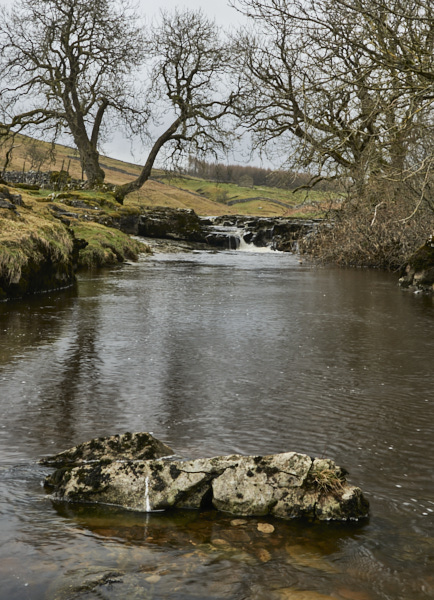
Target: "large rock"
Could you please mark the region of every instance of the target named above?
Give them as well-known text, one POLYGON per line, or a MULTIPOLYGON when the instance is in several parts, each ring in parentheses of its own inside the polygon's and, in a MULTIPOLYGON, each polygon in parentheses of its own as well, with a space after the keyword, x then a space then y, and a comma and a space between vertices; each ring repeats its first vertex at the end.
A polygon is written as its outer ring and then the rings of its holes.
POLYGON ((159 458, 165 456, 173 455, 174 451, 168 446, 162 442, 154 438, 152 434, 146 432, 140 433, 128 433, 96 438, 65 451, 61 453, 43 458, 40 463, 44 465, 56 467, 63 467, 74 466, 102 460, 106 461, 122 461, 145 460, 159 458))
POLYGON ((179 240, 183 240, 193 242, 205 242, 205 238, 201 226, 200 220, 196 213, 190 209, 178 209, 166 207, 158 207, 150 210, 141 216, 138 223, 138 235, 146 237, 179 240))
POLYGON ((271 515, 285 519, 304 516, 324 520, 332 519, 337 520, 357 519, 368 515, 368 503, 360 489, 347 483, 344 471, 331 460, 313 459, 306 455, 291 452, 267 456, 246 456, 236 455, 190 460, 160 458, 164 453, 173 454, 172 450, 148 434, 127 434, 108 438, 100 438, 45 460, 42 463, 62 467, 46 478, 46 484, 57 500, 113 504, 129 509, 147 512, 172 508, 194 509, 211 507, 239 516, 254 516, 271 515), (150 451, 145 450, 145 460, 141 452, 124 452, 122 440, 148 440, 150 451), (121 453, 116 456, 117 447, 121 453), (107 446, 107 454, 102 450, 107 446))

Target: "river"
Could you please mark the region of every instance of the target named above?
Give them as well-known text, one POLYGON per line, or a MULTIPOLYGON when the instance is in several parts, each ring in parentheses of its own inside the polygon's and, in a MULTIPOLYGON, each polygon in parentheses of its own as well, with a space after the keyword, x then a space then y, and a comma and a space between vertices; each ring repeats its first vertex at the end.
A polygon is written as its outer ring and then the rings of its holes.
POLYGON ((171 599, 294 600, 424 600, 434 598, 434 299, 398 289, 395 276, 373 271, 313 268, 287 253, 221 252, 161 253, 109 270, 80 276, 77 289, 40 295, 25 301, 0 304, 0 598, 6 600, 171 599), (370 519, 357 523, 342 524, 250 519, 237 523, 228 515, 193 512, 139 514, 112 507, 83 506, 54 502, 41 485, 49 469, 37 465, 38 459, 91 438, 127 431, 150 431, 182 455, 193 458, 233 453, 254 454, 295 451, 333 459, 349 471, 349 481, 361 487, 372 505, 370 519), (271 522, 275 532, 265 534, 258 525, 271 522))

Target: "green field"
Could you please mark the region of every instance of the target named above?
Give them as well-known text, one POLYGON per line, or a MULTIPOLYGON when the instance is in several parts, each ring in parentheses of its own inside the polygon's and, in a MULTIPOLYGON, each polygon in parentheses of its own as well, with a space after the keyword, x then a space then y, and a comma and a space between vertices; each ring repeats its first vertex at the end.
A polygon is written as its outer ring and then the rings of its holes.
MULTIPOLYGON (((200 215, 246 214, 267 216, 310 217, 322 216, 329 206, 336 201, 336 195, 326 192, 311 190, 295 191, 263 186, 243 187, 236 184, 211 181, 188 176, 168 175, 164 170, 154 170, 151 179, 140 190, 126 197, 125 206, 164 206, 193 209, 200 215)), ((54 154, 48 158, 50 144, 22 135, 16 138, 9 170, 28 170, 32 166, 29 157, 29 148, 37 146, 42 152, 47 154, 47 158, 40 168, 45 171, 66 169, 72 177, 78 179, 82 176, 80 164, 75 149, 62 145, 56 145, 54 154)), ((101 164, 106 173, 106 183, 123 184, 137 177, 140 171, 139 165, 117 160, 107 156, 101 156, 101 164)), ((0 164, 4 164, 7 147, 0 147, 0 164)), ((49 192, 41 190, 36 196, 42 197, 49 192)), ((95 194, 97 200, 101 199, 95 194)))
POLYGON ((157 175, 155 179, 160 182, 166 184, 183 191, 187 191, 221 205, 226 206, 238 214, 245 214, 275 216, 315 216, 324 213, 324 204, 332 200, 330 193, 308 190, 295 191, 263 186, 243 187, 233 183, 220 183, 188 176, 157 175))

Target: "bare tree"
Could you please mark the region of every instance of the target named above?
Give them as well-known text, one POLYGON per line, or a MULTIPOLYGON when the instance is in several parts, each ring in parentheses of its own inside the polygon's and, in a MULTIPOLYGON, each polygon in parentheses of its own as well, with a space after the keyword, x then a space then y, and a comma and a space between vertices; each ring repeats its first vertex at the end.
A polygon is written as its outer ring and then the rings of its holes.
POLYGON ((408 74, 408 86, 404 87, 393 73, 368 59, 360 42, 367 39, 367 30, 361 26, 357 11, 345 11, 327 0, 240 0, 239 4, 255 22, 255 30, 238 35, 238 66, 244 73, 246 92, 240 110, 241 118, 253 133, 256 146, 263 147, 280 141, 279 151, 285 150, 287 163, 292 167, 317 168, 313 183, 325 176, 350 176, 356 185, 359 193, 372 175, 387 166, 396 170, 402 168, 405 141, 411 129, 412 119, 424 109, 421 97, 415 95, 411 86, 415 74, 408 74))
POLYGON ((127 0, 19 0, 11 10, 2 9, 0 17, 0 65, 1 87, 0 95, 3 114, 3 134, 31 128, 51 133, 55 137, 65 131, 71 134, 79 153, 82 167, 91 186, 104 181, 104 173, 99 164, 98 144, 104 127, 118 115, 125 116, 130 122, 137 113, 131 110, 133 93, 130 83, 133 69, 142 61, 143 43, 140 25, 127 0))
POLYGON ((148 40, 147 47, 149 66, 149 88, 141 104, 151 109, 154 121, 160 123, 159 134, 153 136, 148 131, 149 154, 139 177, 132 182, 118 187, 114 195, 120 203, 127 194, 140 188, 149 177, 158 154, 164 150, 173 160, 193 154, 198 157, 211 153, 217 156, 219 151, 225 151, 231 136, 228 118, 231 113, 236 95, 236 78, 231 81, 231 92, 227 77, 229 65, 232 59, 231 49, 215 24, 199 12, 187 10, 182 12, 176 11, 172 14, 162 12, 159 24, 152 28, 148 40))
POLYGON ((426 230, 433 226, 432 201, 434 156, 433 115, 434 89, 434 33, 432 4, 417 0, 234 0, 234 4, 251 19, 254 27, 237 35, 237 68, 243 73, 245 94, 240 96, 239 109, 240 118, 252 133, 257 147, 264 149, 275 146, 288 167, 294 170, 307 169, 314 173, 311 185, 325 177, 351 184, 344 211, 339 212, 339 225, 325 231, 324 238, 331 240, 330 247, 351 257, 347 264, 361 263, 397 267, 409 252, 423 242, 426 230))
POLYGON ((41 144, 34 140, 27 144, 26 145, 25 157, 30 163, 30 170, 35 170, 40 171, 43 164, 47 162, 50 158, 53 159, 53 153, 51 148, 44 148, 41 144))

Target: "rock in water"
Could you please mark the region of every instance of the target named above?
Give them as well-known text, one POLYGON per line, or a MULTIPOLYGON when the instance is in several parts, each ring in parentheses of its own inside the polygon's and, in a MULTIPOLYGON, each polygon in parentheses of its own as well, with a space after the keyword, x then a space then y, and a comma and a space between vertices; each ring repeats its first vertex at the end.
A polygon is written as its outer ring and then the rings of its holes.
POLYGON ((95 438, 56 455, 47 457, 39 462, 44 465, 56 467, 64 467, 78 465, 88 462, 103 460, 105 461, 138 460, 144 460, 160 458, 160 457, 173 455, 174 451, 170 447, 153 437, 151 433, 128 433, 106 437, 95 438))
POLYGON ((56 499, 78 502, 114 504, 129 509, 147 512, 172 508, 200 508, 211 507, 238 516, 261 516, 270 515, 282 518, 307 517, 323 520, 339 520, 356 519, 367 516, 369 506, 360 489, 349 484, 344 477, 346 473, 331 460, 313 459, 306 455, 292 452, 266 456, 248 456, 236 455, 190 460, 167 458, 174 453, 170 448, 146 433, 96 439, 44 460, 43 464, 60 467, 45 480, 56 499))

